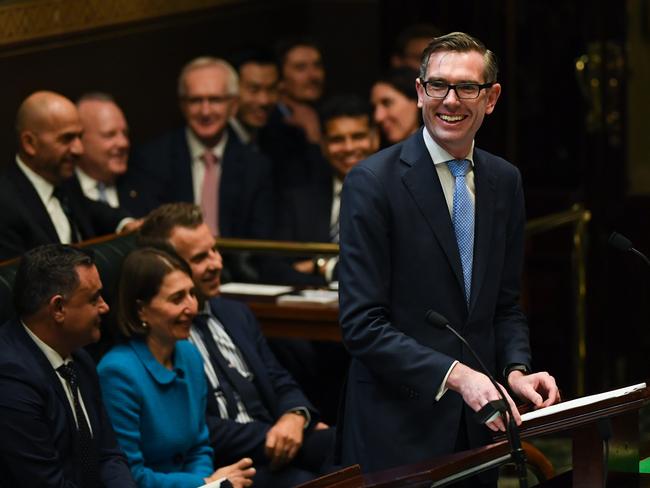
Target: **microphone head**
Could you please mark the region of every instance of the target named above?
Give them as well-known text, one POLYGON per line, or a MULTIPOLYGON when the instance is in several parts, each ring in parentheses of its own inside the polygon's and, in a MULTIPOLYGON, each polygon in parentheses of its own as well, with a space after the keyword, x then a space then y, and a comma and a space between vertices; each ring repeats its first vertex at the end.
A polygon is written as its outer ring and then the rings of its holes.
POLYGON ((617 249, 623 251, 630 251, 633 247, 632 242, 624 236, 616 232, 612 232, 608 240, 608 244, 617 249))
POLYGON ((428 310, 425 314, 425 318, 429 323, 437 328, 441 329, 445 329, 449 322, 445 317, 438 313, 432 310, 428 310))

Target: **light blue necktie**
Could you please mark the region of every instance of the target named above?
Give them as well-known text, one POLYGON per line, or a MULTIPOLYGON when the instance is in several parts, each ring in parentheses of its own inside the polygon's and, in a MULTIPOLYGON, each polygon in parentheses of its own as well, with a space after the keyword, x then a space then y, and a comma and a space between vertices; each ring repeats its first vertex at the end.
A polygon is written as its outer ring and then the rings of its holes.
POLYGON ((469 307, 471 288, 474 239, 474 205, 469 191, 466 185, 466 175, 470 168, 470 160, 452 160, 447 162, 450 171, 455 178, 455 185, 453 201, 452 220, 462 264, 466 302, 469 307))
POLYGON ((106 191, 106 187, 105 183, 101 182, 97 182, 97 188, 99 197, 99 201, 108 204, 108 200, 106 191))

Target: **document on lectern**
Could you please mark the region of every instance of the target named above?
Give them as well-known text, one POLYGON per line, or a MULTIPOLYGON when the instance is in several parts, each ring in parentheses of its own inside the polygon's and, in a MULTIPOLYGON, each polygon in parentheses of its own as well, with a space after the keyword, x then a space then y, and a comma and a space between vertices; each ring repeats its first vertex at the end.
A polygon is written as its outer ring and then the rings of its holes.
POLYGON ((620 397, 642 389, 646 387, 646 383, 641 383, 610 391, 583 397, 568 401, 563 402, 541 409, 526 413, 521 416, 523 422, 537 418, 545 417, 545 416, 598 402, 612 398, 620 397))

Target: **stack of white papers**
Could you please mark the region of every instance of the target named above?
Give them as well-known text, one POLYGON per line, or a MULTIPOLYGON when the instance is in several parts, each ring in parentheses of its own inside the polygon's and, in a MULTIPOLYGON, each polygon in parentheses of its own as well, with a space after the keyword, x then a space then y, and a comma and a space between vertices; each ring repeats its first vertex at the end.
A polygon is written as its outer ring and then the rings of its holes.
POLYGON ((305 303, 328 304, 334 304, 338 303, 338 292, 330 290, 302 290, 299 294, 291 295, 284 295, 277 298, 277 303, 305 303))
POLYGON ((245 283, 232 282, 220 286, 220 291, 225 294, 251 295, 266 296, 277 296, 286 293, 292 292, 294 288, 290 286, 245 283))
POLYGON ((583 397, 568 401, 563 402, 541 409, 526 413, 521 416, 523 422, 537 418, 539 418, 556 413, 591 404, 608 399, 623 396, 646 387, 646 383, 641 383, 602 393, 583 397))

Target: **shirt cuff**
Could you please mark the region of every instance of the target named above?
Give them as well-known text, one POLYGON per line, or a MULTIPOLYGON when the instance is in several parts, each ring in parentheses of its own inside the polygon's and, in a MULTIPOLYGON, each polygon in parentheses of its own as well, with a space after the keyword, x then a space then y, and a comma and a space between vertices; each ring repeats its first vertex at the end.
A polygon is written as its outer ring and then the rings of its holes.
POLYGON ((130 223, 134 221, 135 221, 135 219, 131 217, 126 217, 119 222, 116 229, 116 233, 120 233, 124 227, 125 226, 130 223))
POLYGON ((334 270, 338 263, 339 258, 337 257, 333 257, 328 260, 325 266, 325 270, 324 275, 326 282, 328 283, 332 282, 334 270))
POLYGON ((451 365, 448 370, 439 387, 436 394, 435 398, 434 398, 436 402, 440 400, 447 391, 448 389, 446 386, 447 381, 450 374, 452 370, 456 365, 460 361, 456 360, 451 364, 451 365))
POLYGON ((297 407, 289 410, 285 413, 297 413, 305 418, 305 424, 304 428, 305 430, 310 426, 311 422, 311 415, 309 411, 306 407, 297 407))

